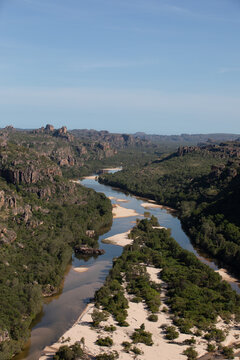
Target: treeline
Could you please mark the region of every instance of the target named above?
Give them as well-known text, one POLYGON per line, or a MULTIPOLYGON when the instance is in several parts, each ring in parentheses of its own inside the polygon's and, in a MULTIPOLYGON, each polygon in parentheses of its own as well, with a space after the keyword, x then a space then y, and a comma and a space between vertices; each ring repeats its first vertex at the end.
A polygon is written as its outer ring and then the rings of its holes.
MULTIPOLYGON (((193 153, 188 153, 183 156, 169 156, 147 165, 136 168, 126 168, 121 172, 103 175, 99 178, 100 182, 120 188, 136 195, 146 197, 160 203, 177 209, 181 220, 192 241, 226 266, 230 267, 240 277, 240 220, 239 215, 240 187, 240 162, 237 157, 231 158, 231 151, 223 156, 223 151, 227 152, 225 145, 219 147, 219 152, 209 153, 204 150, 193 153)), ((235 144, 235 149, 240 145, 235 144)))

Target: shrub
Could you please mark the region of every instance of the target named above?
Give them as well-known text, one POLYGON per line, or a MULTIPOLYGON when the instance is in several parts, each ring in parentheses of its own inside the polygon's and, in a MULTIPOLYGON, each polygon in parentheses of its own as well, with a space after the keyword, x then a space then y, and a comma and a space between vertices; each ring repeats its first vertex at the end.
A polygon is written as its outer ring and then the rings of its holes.
POLYGON ((110 337, 107 337, 103 338, 99 338, 96 342, 96 344, 100 346, 104 346, 111 347, 113 345, 113 341, 110 337))
POLYGON ((203 337, 207 340, 211 340, 209 341, 213 340, 219 343, 225 340, 226 337, 223 331, 219 329, 213 328, 214 329, 210 329, 209 332, 203 337))
POLYGON ((214 344, 210 344, 210 342, 207 346, 207 350, 208 352, 212 352, 216 350, 216 348, 214 344))
POLYGON ((202 331, 198 329, 197 329, 194 334, 194 335, 198 337, 202 336, 202 331))
POLYGON ((134 299, 133 297, 131 301, 135 303, 139 303, 142 302, 142 298, 137 296, 134 297, 134 299))
POLYGON ((131 343, 127 341, 124 341, 122 344, 123 348, 124 346, 124 351, 128 353, 129 353, 129 352, 131 348, 131 343))
POLYGON ((232 347, 223 347, 222 352, 225 358, 228 359, 234 359, 234 351, 232 347))
POLYGON ((190 347, 183 351, 183 354, 186 355, 188 360, 196 360, 198 356, 198 354, 196 350, 192 347, 190 347))
POLYGON ((179 337, 179 333, 174 326, 168 326, 166 329, 166 339, 171 340, 173 340, 179 337))
POLYGON ((105 311, 100 311, 96 309, 94 309, 92 314, 91 315, 93 321, 93 325, 94 327, 98 327, 100 324, 100 322, 105 321, 108 319, 109 315, 109 313, 105 311))
POLYGON ((184 340, 184 344, 188 345, 192 345, 196 344, 196 339, 193 337, 189 338, 191 339, 186 339, 184 340))
POLYGON ((60 347, 53 359, 56 360, 73 360, 83 356, 84 354, 83 350, 82 349, 79 344, 75 343, 75 344, 69 347, 65 345, 60 347))
POLYGON ((111 332, 112 332, 116 331, 116 327, 113 325, 109 325, 111 326, 106 326, 104 327, 104 331, 111 332))
POLYGON ((95 359, 98 360, 113 360, 118 359, 119 355, 117 352, 118 351, 114 351, 114 352, 107 353, 103 353, 96 356, 95 359))
POLYGON ((152 314, 148 316, 148 320, 152 322, 157 322, 158 320, 158 316, 156 314, 152 314))
POLYGON ((139 329, 135 329, 135 331, 132 335, 131 338, 133 341, 133 343, 143 343, 148 346, 152 346, 153 344, 152 338, 152 334, 149 332, 147 332, 146 333, 144 324, 142 324, 139 329))
POLYGON ((136 355, 141 355, 142 353, 142 351, 138 348, 135 346, 132 348, 132 352, 136 355))

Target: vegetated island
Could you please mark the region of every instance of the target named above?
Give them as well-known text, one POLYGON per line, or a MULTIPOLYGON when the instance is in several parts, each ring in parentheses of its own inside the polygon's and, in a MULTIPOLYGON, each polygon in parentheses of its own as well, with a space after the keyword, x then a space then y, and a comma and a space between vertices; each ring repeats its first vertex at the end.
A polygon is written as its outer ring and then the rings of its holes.
POLYGON ((152 216, 150 220, 139 220, 128 236, 133 243, 125 246, 122 255, 113 261, 113 266, 103 286, 96 292, 94 302, 89 305, 72 328, 65 333, 58 343, 46 349, 46 355, 42 356, 41 360, 47 359, 47 354, 54 354, 54 359, 59 360, 80 358, 85 359, 149 359, 158 360, 161 353, 161 359, 195 359, 207 353, 211 353, 211 360, 220 355, 224 358, 228 359, 239 353, 240 339, 240 298, 220 276, 206 265, 200 262, 194 254, 182 249, 170 235, 170 230, 160 229, 156 218, 152 216))

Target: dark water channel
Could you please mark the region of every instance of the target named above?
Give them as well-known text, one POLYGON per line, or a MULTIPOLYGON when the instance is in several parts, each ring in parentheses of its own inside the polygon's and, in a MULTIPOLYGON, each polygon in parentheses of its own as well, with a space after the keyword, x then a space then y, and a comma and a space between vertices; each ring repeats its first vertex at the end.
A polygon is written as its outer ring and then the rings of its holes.
MULTIPOLYGON (((52 297, 45 300, 41 313, 37 317, 32 325, 31 336, 23 351, 13 359, 15 360, 38 360, 45 347, 57 341, 61 336, 65 332, 71 327, 85 307, 89 299, 93 297, 95 292, 103 283, 112 265, 112 259, 121 254, 122 248, 118 246, 109 244, 104 244, 101 240, 116 234, 125 232, 134 226, 136 218, 142 218, 139 216, 134 216, 130 217, 113 219, 111 230, 99 237, 100 247, 105 250, 105 254, 96 258, 92 258, 87 261, 73 257, 72 262, 67 268, 60 293, 52 297), (78 273, 72 269, 79 266, 89 267, 88 272, 78 273)), ((127 208, 134 209, 138 214, 143 215, 146 210, 158 218, 160 225, 171 229, 172 235, 179 244, 184 248, 194 253, 202 261, 215 270, 217 269, 215 263, 200 255, 198 251, 194 249, 189 239, 182 229, 181 224, 177 217, 172 213, 165 209, 157 208, 145 209, 140 205, 146 201, 124 193, 109 186, 103 185, 92 179, 84 179, 81 184, 98 192, 102 192, 108 197, 112 197, 112 203, 117 203, 121 206, 127 208), (128 202, 120 202, 116 199, 126 200, 128 202)), ((236 283, 231 283, 231 286, 240 294, 240 289, 236 283)))

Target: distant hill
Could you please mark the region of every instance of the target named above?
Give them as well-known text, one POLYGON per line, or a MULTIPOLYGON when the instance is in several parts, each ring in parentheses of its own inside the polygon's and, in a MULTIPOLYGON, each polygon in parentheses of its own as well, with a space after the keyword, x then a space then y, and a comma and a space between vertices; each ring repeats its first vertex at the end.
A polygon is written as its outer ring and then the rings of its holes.
POLYGON ((200 143, 204 143, 209 142, 207 143, 226 141, 234 141, 240 138, 239 134, 214 133, 206 134, 192 134, 170 135, 163 135, 151 134, 147 134, 143 132, 138 132, 132 135, 134 136, 134 137, 150 141, 154 143, 168 143, 172 144, 191 145, 196 145, 200 143))

